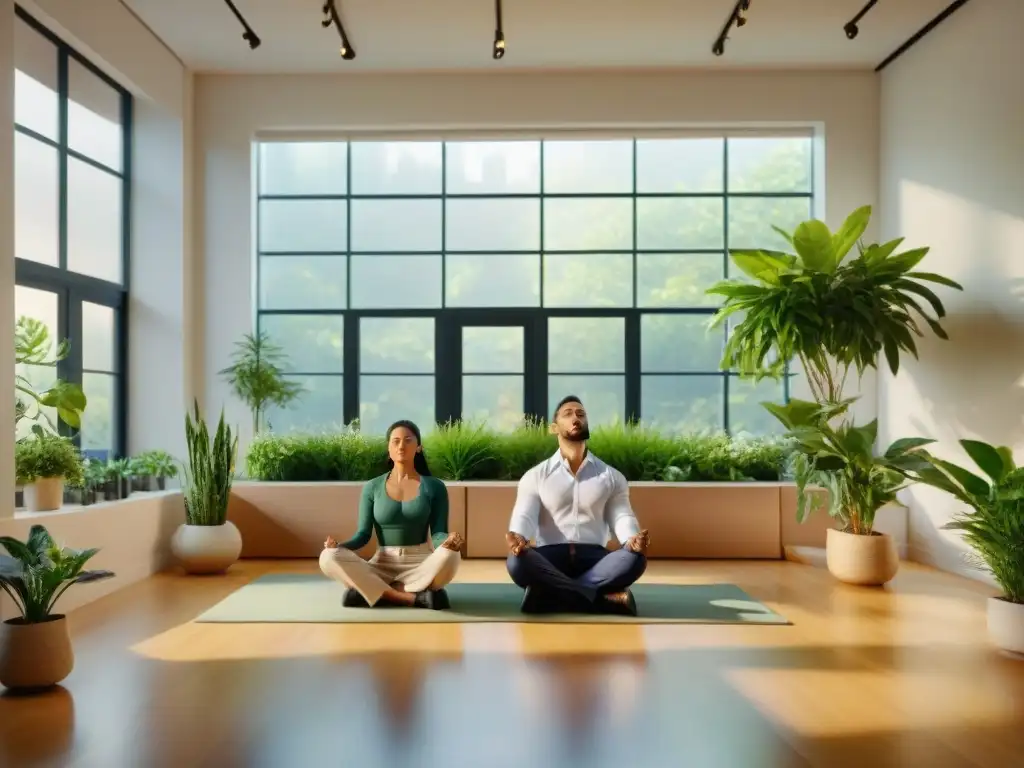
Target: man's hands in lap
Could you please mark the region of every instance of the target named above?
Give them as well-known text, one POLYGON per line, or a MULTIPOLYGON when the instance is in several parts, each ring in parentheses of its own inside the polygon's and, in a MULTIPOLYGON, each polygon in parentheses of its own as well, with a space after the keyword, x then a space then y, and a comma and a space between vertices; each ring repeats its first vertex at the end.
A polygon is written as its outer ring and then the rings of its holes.
POLYGON ((512 532, 508 532, 506 535, 506 540, 512 555, 518 557, 528 548, 529 544, 525 538, 519 534, 512 532))
POLYGON ((637 534, 629 538, 625 543, 624 548, 630 551, 638 554, 645 555, 650 543, 650 537, 648 529, 644 529, 637 534))

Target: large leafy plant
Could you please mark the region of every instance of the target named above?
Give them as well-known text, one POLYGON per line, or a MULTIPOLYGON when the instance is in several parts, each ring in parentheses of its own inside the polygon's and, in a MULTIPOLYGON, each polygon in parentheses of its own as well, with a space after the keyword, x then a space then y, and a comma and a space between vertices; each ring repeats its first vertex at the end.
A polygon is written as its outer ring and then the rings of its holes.
POLYGON ((996 447, 983 442, 965 439, 959 441, 961 446, 986 477, 980 476, 949 461, 929 456, 929 466, 916 470, 917 481, 945 491, 968 507, 970 511, 958 513, 943 529, 960 531, 976 555, 974 564, 990 571, 1002 590, 1005 600, 1024 605, 1024 468, 1016 466, 1011 450, 1005 446, 996 447))
POLYGON ((12 537, 0 537, 0 545, 9 555, 0 557, 0 586, 12 599, 22 615, 21 623, 39 623, 51 618, 55 604, 68 588, 74 584, 93 582, 113 577, 115 573, 105 570, 85 570, 86 563, 97 553, 97 549, 75 550, 58 546, 43 525, 33 525, 30 530, 27 540, 23 542, 12 537))
POLYGON ((188 464, 185 471, 185 484, 184 497, 187 524, 191 525, 212 526, 223 525, 227 518, 228 503, 234 475, 238 439, 226 424, 222 410, 215 435, 211 442, 207 425, 200 413, 198 403, 194 401, 194 419, 187 412, 185 418, 185 428, 188 453, 188 464))
POLYGON ((855 210, 835 234, 821 220, 804 221, 791 233, 772 227, 792 245, 795 254, 769 250, 733 250, 730 259, 749 278, 718 282, 706 292, 724 297, 724 304, 711 320, 714 328, 736 313, 744 313, 726 343, 721 366, 756 379, 781 376, 788 361, 799 360, 806 372, 811 391, 819 403, 841 403, 844 386, 851 369, 859 375, 876 364, 883 352, 893 374, 898 371, 901 351, 917 356, 916 337, 924 337, 923 322, 940 338, 948 338, 939 321, 946 313, 941 299, 924 283, 934 283, 961 290, 961 285, 941 275, 915 270, 929 250, 926 246, 897 253, 902 237, 883 244, 862 245, 861 238, 871 219, 870 205, 855 210), (856 245, 856 256, 847 258, 856 245))
POLYGON ((17 370, 17 366, 54 367, 69 355, 70 347, 68 340, 60 340, 54 353, 48 327, 38 319, 22 316, 17 319, 15 330, 15 354, 16 424, 24 419, 33 422, 33 432, 40 436, 44 431, 43 422, 55 433, 58 427, 42 408, 54 408, 59 420, 74 428, 80 428, 81 416, 87 406, 87 398, 78 385, 58 379, 47 389, 38 391, 28 377, 17 370))
POLYGON ((852 400, 824 405, 804 400, 792 400, 786 405, 762 403, 788 429, 788 436, 794 441, 796 453, 794 465, 798 494, 798 521, 803 522, 810 513, 826 509, 831 516, 839 520, 844 531, 860 535, 872 535, 876 511, 895 500, 898 492, 908 485, 911 472, 928 468, 928 456, 923 447, 935 441, 924 438, 902 438, 892 443, 882 455, 877 455, 873 448, 877 437, 877 419, 859 427, 844 421, 834 427, 834 422, 845 413, 852 400), (827 495, 813 492, 812 487, 828 490, 827 495))
POLYGON ((266 331, 256 334, 246 334, 241 341, 236 342, 231 365, 219 372, 228 382, 236 396, 248 406, 252 414, 254 435, 258 433, 263 425, 266 409, 270 406, 287 407, 304 392, 303 387, 285 378, 284 372, 286 357, 282 349, 273 343, 266 331))

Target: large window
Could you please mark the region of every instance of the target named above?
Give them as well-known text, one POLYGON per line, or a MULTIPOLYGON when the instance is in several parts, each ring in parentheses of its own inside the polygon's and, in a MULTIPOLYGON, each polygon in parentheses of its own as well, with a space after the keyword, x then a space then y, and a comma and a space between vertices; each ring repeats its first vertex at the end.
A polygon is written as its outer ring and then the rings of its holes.
POLYGON ((126 302, 128 286, 131 101, 130 94, 19 8, 15 24, 15 203, 16 315, 29 315, 46 323, 54 340, 69 338, 72 352, 57 368, 30 372, 40 386, 55 375, 81 385, 89 401, 77 439, 86 454, 98 457, 124 453, 125 439, 126 302))
POLYGON ((426 424, 460 417, 486 420, 498 429, 512 426, 525 416, 547 417, 557 400, 571 392, 584 399, 595 425, 635 419, 671 431, 720 430, 766 432, 774 427, 757 403, 787 398, 788 381, 751 384, 718 369, 728 328, 709 332, 706 325, 717 304, 704 290, 728 274, 727 248, 779 247, 772 225, 789 228, 811 216, 813 195, 810 135, 774 137, 692 137, 584 140, 268 142, 258 144, 257 323, 290 355, 291 374, 308 390, 297 406, 269 418, 274 430, 322 428, 358 420, 365 431, 379 431, 396 418, 412 418, 426 424))

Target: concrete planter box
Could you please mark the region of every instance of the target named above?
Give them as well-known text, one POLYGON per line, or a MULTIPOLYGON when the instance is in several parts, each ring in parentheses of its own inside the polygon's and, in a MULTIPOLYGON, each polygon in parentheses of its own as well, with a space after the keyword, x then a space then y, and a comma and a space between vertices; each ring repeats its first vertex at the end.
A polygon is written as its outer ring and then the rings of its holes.
MULTIPOLYGON (((796 489, 792 483, 669 483, 641 482, 630 484, 632 505, 642 526, 652 530, 649 557, 671 559, 783 559, 786 547, 823 547, 832 519, 821 515, 800 526, 796 521, 796 489)), ((328 534, 342 541, 355 531, 362 483, 300 483, 236 482, 233 487, 229 516, 242 533, 242 558, 300 558, 317 557, 328 534)), ((450 505, 449 528, 465 536, 464 556, 470 558, 504 558, 507 551, 504 539, 517 488, 514 482, 448 482, 450 505)), ((901 536, 899 522, 881 525, 893 515, 879 515, 879 528, 893 534, 899 547, 905 544, 905 522, 901 536)), ((373 541, 359 552, 366 558, 376 549, 373 541)))

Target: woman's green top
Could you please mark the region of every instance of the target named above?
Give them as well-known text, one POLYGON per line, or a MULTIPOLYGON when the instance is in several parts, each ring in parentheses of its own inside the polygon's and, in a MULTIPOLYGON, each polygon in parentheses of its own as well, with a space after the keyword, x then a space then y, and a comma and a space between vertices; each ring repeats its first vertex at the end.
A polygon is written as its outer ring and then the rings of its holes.
POLYGON ((354 536, 339 546, 353 550, 359 549, 369 543, 372 535, 376 534, 378 546, 413 546, 426 543, 429 533, 435 548, 439 547, 448 537, 449 500, 446 485, 440 480, 431 476, 421 476, 418 495, 411 500, 402 502, 394 500, 386 492, 387 473, 365 483, 361 496, 357 531, 354 536))

